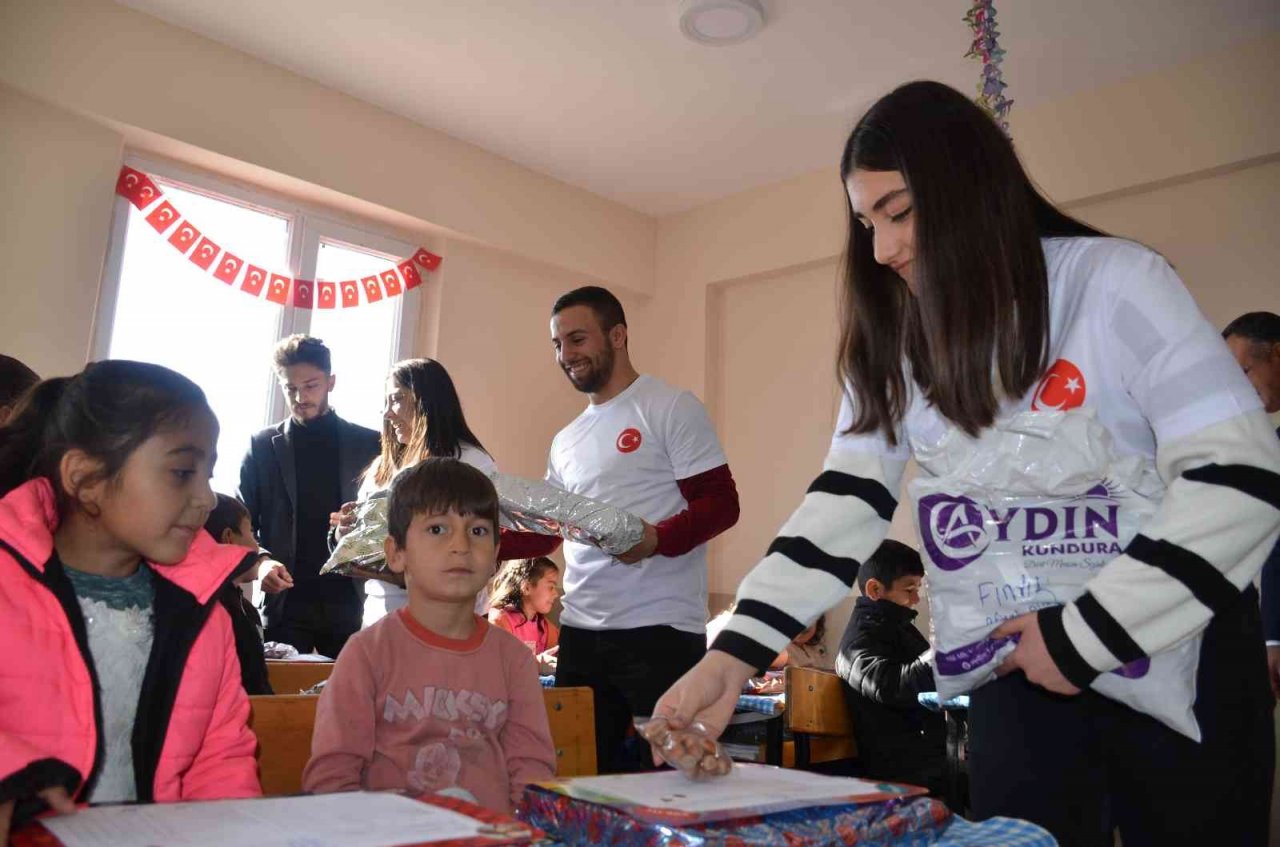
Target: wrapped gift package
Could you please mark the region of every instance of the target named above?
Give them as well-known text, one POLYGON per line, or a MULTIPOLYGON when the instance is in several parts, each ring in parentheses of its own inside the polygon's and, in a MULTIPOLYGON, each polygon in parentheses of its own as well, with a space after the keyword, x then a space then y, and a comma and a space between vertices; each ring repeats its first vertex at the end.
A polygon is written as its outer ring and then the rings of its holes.
POLYGON ((689 781, 673 772, 578 778, 528 785, 517 808, 517 817, 544 832, 557 844, 617 847, 763 847, 781 844, 796 847, 838 844, 933 844, 951 819, 951 812, 939 801, 920 796, 923 789, 831 777, 758 765, 736 765, 733 774, 753 776, 752 784, 767 790, 768 780, 776 778, 778 787, 767 800, 748 786, 725 804, 703 802, 702 790, 724 789, 722 784, 689 781), (859 787, 854 797, 843 792, 844 785, 859 787), (807 801, 796 797, 806 791, 804 784, 812 785, 807 801), (654 806, 640 803, 648 793, 654 806))

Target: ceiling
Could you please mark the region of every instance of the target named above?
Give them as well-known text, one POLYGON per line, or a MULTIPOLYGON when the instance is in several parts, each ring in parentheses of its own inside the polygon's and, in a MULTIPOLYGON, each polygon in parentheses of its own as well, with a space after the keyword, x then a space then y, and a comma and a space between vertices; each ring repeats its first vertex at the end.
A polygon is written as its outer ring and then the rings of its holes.
MULTIPOLYGON (((874 98, 904 80, 929 77, 972 91, 980 65, 963 57, 972 35, 962 20, 968 0, 763 0, 768 23, 754 40, 728 47, 701 46, 682 38, 677 22, 679 0, 224 0, 118 0, 125 5, 183 27, 564 181, 654 216, 673 213, 728 194, 836 164, 846 134, 857 116, 874 98)), ((997 6, 1008 94, 1021 108, 1182 62, 1280 28, 1278 0, 1005 0, 997 6)))

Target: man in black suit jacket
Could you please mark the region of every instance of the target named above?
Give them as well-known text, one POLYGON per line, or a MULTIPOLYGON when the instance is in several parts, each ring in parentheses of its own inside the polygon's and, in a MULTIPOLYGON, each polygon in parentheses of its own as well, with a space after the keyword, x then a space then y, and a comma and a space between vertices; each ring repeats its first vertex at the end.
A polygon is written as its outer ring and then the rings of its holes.
POLYGON ((290 643, 302 652, 314 651, 336 658, 347 638, 361 627, 363 597, 359 586, 349 577, 318 574, 329 553, 327 541, 330 514, 355 498, 361 473, 379 452, 379 433, 340 419, 327 404, 335 383, 329 350, 319 339, 295 334, 278 343, 274 353, 275 371, 291 410, 291 417, 254 435, 241 464, 239 498, 248 508, 258 542, 289 569, 292 587, 265 600, 266 640, 290 643))
MULTIPOLYGON (((1280 315, 1269 312, 1251 312, 1236 318, 1222 333, 1235 357, 1258 392, 1268 414, 1280 413, 1280 315)), ((1261 576, 1261 599, 1264 635, 1266 640, 1269 669, 1273 691, 1280 700, 1280 542, 1263 565, 1261 576)))

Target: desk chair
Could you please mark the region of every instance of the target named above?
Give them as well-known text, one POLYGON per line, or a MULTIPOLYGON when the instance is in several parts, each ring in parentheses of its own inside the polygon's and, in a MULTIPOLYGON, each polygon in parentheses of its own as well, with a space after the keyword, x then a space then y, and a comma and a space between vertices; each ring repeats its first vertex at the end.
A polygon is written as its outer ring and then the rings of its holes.
POLYGON ((853 734, 853 724, 845 698, 844 681, 833 672, 809 668, 787 667, 785 674, 786 708, 784 718, 794 744, 794 768, 807 769, 813 764, 857 757, 857 749, 853 734))
POLYGON ((276 695, 296 695, 320 682, 328 679, 334 667, 334 662, 295 662, 267 660, 268 679, 276 695))
POLYGON ((589 687, 553 687, 543 689, 544 696, 556 758, 556 775, 561 777, 595 775, 597 771, 593 692, 589 687))
POLYGON ((265 796, 278 796, 300 793, 302 772, 310 756, 312 735, 315 723, 318 695, 295 695, 250 695, 251 712, 249 725, 258 739, 258 758, 260 779, 265 796))

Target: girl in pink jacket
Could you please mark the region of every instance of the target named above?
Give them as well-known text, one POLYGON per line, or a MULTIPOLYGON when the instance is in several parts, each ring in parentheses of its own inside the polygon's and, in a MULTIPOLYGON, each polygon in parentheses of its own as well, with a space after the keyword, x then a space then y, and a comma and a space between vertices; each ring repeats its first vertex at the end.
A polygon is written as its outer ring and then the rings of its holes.
POLYGON ((84 802, 162 802, 259 796, 261 792, 254 759, 255 738, 247 727, 249 705, 241 685, 230 620, 217 600, 218 589, 247 552, 215 543, 201 528, 215 501, 209 485, 218 425, 198 385, 159 365, 122 361, 90 363, 78 376, 45 381, 34 389, 17 415, 0 432, 0 664, 0 844, 11 827, 48 808, 65 812, 84 802))

